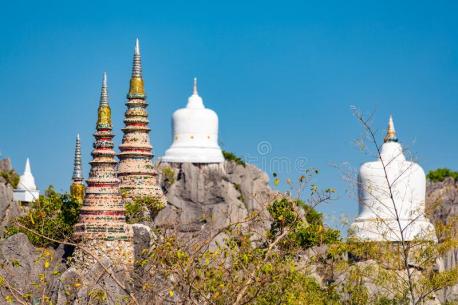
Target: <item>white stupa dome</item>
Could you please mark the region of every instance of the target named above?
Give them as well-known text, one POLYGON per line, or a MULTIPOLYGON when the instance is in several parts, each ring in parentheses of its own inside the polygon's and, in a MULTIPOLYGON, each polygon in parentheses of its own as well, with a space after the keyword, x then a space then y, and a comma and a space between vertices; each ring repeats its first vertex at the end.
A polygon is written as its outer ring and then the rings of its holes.
POLYGON ((417 164, 406 160, 402 147, 398 142, 392 119, 390 116, 387 135, 380 151, 380 158, 373 162, 364 163, 360 168, 358 179, 359 207, 359 214, 350 228, 350 235, 363 240, 382 241, 401 241, 401 229, 404 241, 410 241, 416 238, 431 240, 436 240, 434 227, 425 216, 425 203, 426 181, 424 170, 417 164), (388 186, 391 185, 391 193, 388 186), (399 217, 400 222, 395 221, 399 217))
POLYGON ((186 108, 179 109, 175 111, 172 118, 173 142, 171 146, 165 153, 161 160, 165 162, 186 163, 222 163, 224 159, 221 149, 218 144, 218 115, 212 110, 204 107, 202 98, 198 95, 197 88, 197 82, 194 78, 194 89, 193 93, 189 98, 186 108))
POLYGON ((31 171, 30 162, 27 157, 24 173, 20 177, 17 189, 14 190, 13 195, 14 200, 19 201, 27 202, 31 202, 37 200, 39 195, 39 191, 37 189, 34 178, 31 171))

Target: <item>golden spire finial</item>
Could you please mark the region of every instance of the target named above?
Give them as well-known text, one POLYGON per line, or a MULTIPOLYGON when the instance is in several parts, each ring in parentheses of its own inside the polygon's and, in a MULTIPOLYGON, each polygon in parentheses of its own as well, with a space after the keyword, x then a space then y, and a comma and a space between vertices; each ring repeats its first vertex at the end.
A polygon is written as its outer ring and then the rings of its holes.
POLYGON ((393 119, 391 114, 390 114, 387 131, 387 133, 384 139, 384 142, 396 142, 398 141, 395 128, 394 125, 393 119))
POLYGON ((194 77, 193 93, 193 95, 198 95, 197 84, 197 79, 198 78, 194 77))
POLYGON ((84 199, 84 194, 85 188, 83 182, 82 168, 81 161, 81 152, 80 137, 78 132, 76 139, 75 149, 74 162, 74 166, 72 178, 72 183, 70 187, 70 193, 73 199, 79 203, 83 203, 84 199))
POLYGON ((142 77, 142 70, 140 50, 140 46, 138 38, 137 37, 134 52, 132 72, 132 76, 130 82, 130 87, 128 96, 132 98, 143 98, 144 96, 144 83, 142 77))
POLYGON ((111 128, 111 110, 108 101, 107 75, 108 74, 104 73, 102 84, 100 100, 98 111, 98 116, 97 127, 104 128, 111 128))

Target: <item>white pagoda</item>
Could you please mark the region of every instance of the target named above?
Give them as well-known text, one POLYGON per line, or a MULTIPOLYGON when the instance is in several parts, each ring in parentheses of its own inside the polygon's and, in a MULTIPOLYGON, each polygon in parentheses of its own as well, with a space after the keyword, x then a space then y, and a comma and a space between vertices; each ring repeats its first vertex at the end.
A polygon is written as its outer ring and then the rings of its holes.
POLYGON ((39 191, 36 186, 34 178, 31 171, 30 163, 29 158, 27 158, 25 166, 24 174, 20 176, 20 179, 17 188, 13 192, 13 198, 15 201, 28 202, 33 202, 39 198, 39 191))
POLYGON ((376 161, 364 163, 360 168, 358 179, 359 207, 359 215, 352 224, 350 230, 350 235, 359 239, 369 241, 388 241, 392 242, 411 241, 415 239, 428 240, 436 240, 434 227, 425 216, 425 202, 426 180, 424 171, 418 164, 406 160, 402 147, 397 138, 392 118, 390 115, 387 134, 380 149, 380 157, 376 161))
POLYGON ((173 136, 173 143, 161 159, 163 162, 178 163, 220 163, 224 162, 224 158, 221 149, 218 144, 218 116, 214 111, 205 107, 202 98, 198 95, 197 86, 197 80, 194 78, 194 86, 193 93, 189 98, 186 108, 179 109, 174 112, 172 120, 173 136))

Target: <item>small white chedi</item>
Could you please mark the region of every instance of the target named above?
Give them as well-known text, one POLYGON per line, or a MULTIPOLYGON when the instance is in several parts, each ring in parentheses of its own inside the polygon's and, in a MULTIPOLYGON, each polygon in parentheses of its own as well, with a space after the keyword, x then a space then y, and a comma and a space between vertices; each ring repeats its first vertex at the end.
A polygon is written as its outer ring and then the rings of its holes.
POLYGON ((214 111, 205 107, 202 98, 198 95, 197 88, 197 80, 194 78, 194 86, 193 93, 189 98, 186 108, 179 109, 174 112, 172 120, 173 136, 173 143, 161 159, 163 162, 182 163, 222 163, 224 159, 221 149, 218 144, 218 116, 214 111))
POLYGON ((352 224, 350 230, 350 236, 356 237, 363 240, 400 242, 401 241, 411 241, 415 239, 428 240, 436 240, 434 227, 425 216, 425 202, 426 180, 424 171, 418 164, 406 160, 402 147, 398 142, 392 118, 390 115, 387 134, 380 149, 380 156, 377 161, 364 163, 360 168, 358 179, 359 215, 352 224))
POLYGON ((25 166, 24 174, 20 176, 20 179, 17 188, 13 192, 13 199, 16 201, 29 202, 33 202, 39 198, 39 191, 36 186, 34 178, 31 171, 30 163, 29 158, 27 158, 25 166))

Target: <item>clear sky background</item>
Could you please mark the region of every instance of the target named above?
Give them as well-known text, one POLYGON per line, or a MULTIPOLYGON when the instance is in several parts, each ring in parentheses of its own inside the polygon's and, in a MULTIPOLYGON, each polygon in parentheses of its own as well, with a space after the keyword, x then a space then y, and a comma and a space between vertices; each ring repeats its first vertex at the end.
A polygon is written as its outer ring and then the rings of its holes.
POLYGON ((116 142, 119 144, 135 38, 140 37, 145 82, 149 103, 151 136, 156 156, 161 156, 171 143, 171 113, 186 104, 192 89, 192 77, 199 78, 199 92, 207 106, 218 112, 220 120, 220 139, 222 147, 244 157, 269 172, 277 172, 282 180, 299 177, 301 168, 316 167, 322 170, 316 182, 323 187, 331 186, 337 188, 338 200, 320 208, 332 224, 343 214, 353 218, 357 212, 357 203, 353 195, 353 186, 343 179, 342 166, 354 169, 374 156, 360 151, 354 142, 361 134, 361 128, 349 108, 353 105, 366 112, 374 112, 374 126, 382 140, 389 113, 393 113, 400 140, 410 148, 425 171, 439 167, 458 169, 458 24, 456 1, 196 1, 3 1, 0 13, 0 102, 0 155, 11 158, 16 169, 22 173, 26 156, 30 157, 33 172, 41 191, 51 184, 61 191, 67 190, 72 172, 74 141, 77 132, 81 133, 85 176, 88 172, 102 73, 107 70, 116 142))

